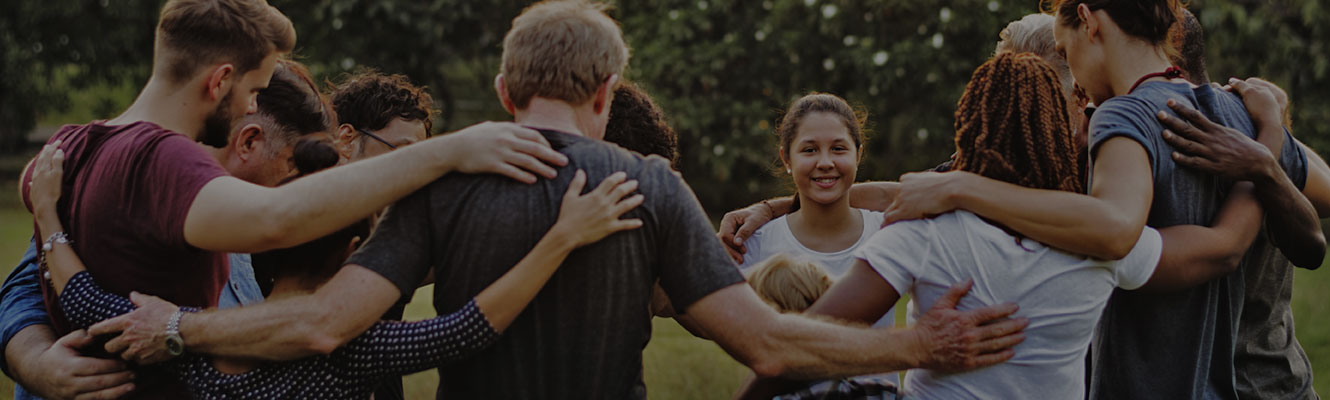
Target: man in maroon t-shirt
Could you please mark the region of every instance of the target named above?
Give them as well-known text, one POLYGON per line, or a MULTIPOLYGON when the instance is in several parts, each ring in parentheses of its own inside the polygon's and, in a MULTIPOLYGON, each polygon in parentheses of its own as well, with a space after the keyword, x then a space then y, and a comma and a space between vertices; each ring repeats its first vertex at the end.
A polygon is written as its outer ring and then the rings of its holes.
MULTIPOLYGON (((278 56, 294 48, 295 33, 288 18, 261 0, 169 0, 162 10, 154 48, 153 75, 133 104, 121 115, 110 120, 62 128, 55 136, 67 156, 60 213, 75 248, 99 283, 116 294, 127 295, 135 291, 159 296, 181 305, 206 307, 214 304, 228 268, 220 252, 255 252, 292 246, 327 234, 365 217, 447 172, 500 173, 528 183, 555 173, 547 163, 561 165, 567 162, 536 132, 512 124, 484 123, 386 155, 312 176, 279 188, 264 188, 229 176, 195 140, 216 147, 224 146, 235 119, 255 109, 255 94, 269 83, 278 56)), ((152 346, 127 345, 140 337, 122 336, 107 343, 105 349, 124 358, 151 363, 172 357, 165 349, 167 320, 180 315, 153 316, 152 346)), ((186 396, 181 387, 161 382, 165 375, 144 369, 138 373, 138 398, 178 398, 186 396)), ((24 329, 19 335, 35 335, 49 344, 69 327, 52 306, 55 330, 39 325, 24 329)), ((38 239, 51 243, 54 232, 38 232, 38 239)))

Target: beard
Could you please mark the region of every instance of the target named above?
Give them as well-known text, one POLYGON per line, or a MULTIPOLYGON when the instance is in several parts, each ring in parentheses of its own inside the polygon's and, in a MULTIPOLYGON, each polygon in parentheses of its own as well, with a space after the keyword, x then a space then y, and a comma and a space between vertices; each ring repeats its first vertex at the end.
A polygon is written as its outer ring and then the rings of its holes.
POLYGON ((221 101, 218 105, 216 109, 205 118, 203 129, 198 137, 198 141, 211 147, 218 148, 227 147, 232 126, 237 118, 229 113, 231 104, 232 94, 228 93, 221 101))

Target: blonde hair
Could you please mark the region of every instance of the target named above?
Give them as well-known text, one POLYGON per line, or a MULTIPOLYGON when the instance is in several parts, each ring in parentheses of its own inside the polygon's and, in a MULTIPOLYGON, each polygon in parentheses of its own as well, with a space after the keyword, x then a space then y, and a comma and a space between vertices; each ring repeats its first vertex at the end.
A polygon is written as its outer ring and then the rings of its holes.
POLYGON ((629 59, 629 51, 623 40, 620 26, 605 13, 607 5, 581 0, 552 0, 538 3, 527 8, 513 20, 512 27, 504 38, 501 70, 509 97, 518 109, 526 108, 533 96, 562 100, 573 105, 583 104, 591 99, 600 85, 613 75, 622 73, 629 59))
POLYGON ((170 0, 161 9, 155 40, 155 68, 165 68, 161 71, 170 82, 185 82, 203 66, 219 63, 232 63, 237 73, 242 74, 258 67, 269 54, 291 52, 296 42, 296 33, 290 20, 278 10, 261 0, 170 0))
POLYGON ((748 270, 746 274, 749 283, 760 298, 782 312, 802 312, 808 308, 824 294, 833 282, 824 269, 815 263, 799 259, 783 254, 777 254, 748 270))

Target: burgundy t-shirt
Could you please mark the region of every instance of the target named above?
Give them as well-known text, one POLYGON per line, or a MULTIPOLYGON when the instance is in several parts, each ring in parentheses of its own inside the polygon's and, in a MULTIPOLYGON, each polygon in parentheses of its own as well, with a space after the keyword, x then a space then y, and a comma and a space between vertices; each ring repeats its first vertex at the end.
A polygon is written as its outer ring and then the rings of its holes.
MULTIPOLYGON (((154 295, 181 306, 214 307, 230 273, 225 254, 201 250, 187 243, 184 236, 184 222, 195 197, 206 183, 228 173, 193 139, 146 122, 109 127, 99 122, 65 126, 50 140, 63 140, 61 146, 66 156, 59 215, 76 251, 93 277, 106 291, 126 297, 133 291, 154 295)), ((71 330, 59 306, 53 292, 43 284, 43 295, 55 329, 60 336, 71 330)), ((138 394, 154 398, 170 397, 169 393, 143 386, 138 394)), ((25 204, 31 210, 28 194, 29 172, 24 178, 23 196, 25 204)))

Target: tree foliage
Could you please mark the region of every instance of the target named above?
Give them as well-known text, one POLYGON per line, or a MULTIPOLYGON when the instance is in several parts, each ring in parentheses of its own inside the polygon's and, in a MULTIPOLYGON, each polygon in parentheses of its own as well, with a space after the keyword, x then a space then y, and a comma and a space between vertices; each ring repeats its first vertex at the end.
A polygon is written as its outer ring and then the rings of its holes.
MULTIPOLYGON (((785 105, 810 90, 842 95, 869 113, 870 133, 859 175, 861 179, 893 179, 901 173, 931 167, 952 153, 953 109, 973 69, 990 56, 999 31, 1010 21, 1038 10, 1039 1, 957 0, 636 0, 618 2, 612 14, 620 21, 633 54, 627 76, 652 92, 678 132, 683 173, 710 211, 720 211, 787 191, 788 179, 770 174, 778 158, 773 130, 785 105)), ((430 87, 444 113, 437 126, 456 128, 486 119, 506 119, 491 90, 503 33, 528 1, 420 0, 271 0, 297 24, 299 57, 325 79, 366 66, 403 74, 430 87)), ((20 2, 0 18, 0 152, 14 147, 42 113, 68 106, 67 95, 97 83, 144 82, 150 65, 152 31, 161 0, 51 0, 20 2)), ((1330 148, 1330 81, 1330 53, 1326 41, 1330 14, 1318 0, 1192 0, 1190 7, 1207 29, 1212 77, 1262 75, 1287 88, 1294 101, 1295 134, 1314 147, 1330 148)))

